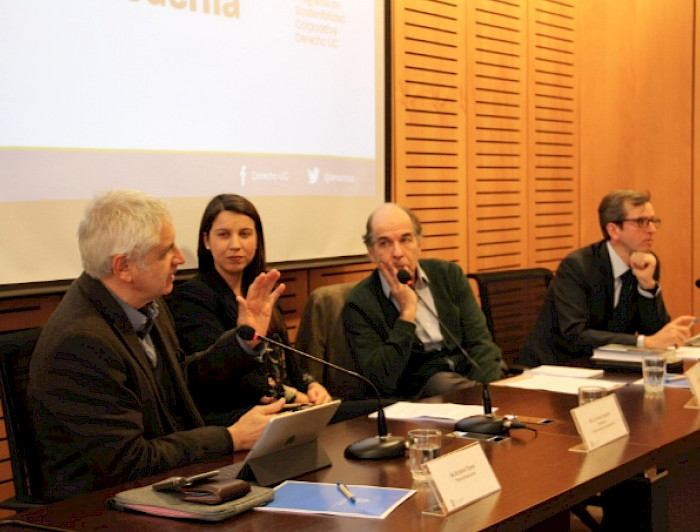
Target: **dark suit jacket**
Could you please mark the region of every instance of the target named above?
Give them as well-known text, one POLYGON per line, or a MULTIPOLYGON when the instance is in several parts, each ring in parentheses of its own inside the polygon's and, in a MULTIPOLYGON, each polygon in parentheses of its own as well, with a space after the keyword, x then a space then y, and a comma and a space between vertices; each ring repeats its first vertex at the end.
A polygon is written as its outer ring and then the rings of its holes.
POLYGON ((159 349, 161 367, 171 383, 166 389, 157 381, 154 370, 136 334, 121 307, 100 281, 83 274, 72 285, 44 328, 31 360, 28 393, 42 464, 45 499, 56 499, 94 490, 175 468, 193 462, 229 455, 233 452, 232 439, 224 427, 206 427, 188 392, 177 357, 179 348, 170 313, 163 301, 159 301, 159 311, 151 335, 159 349))
MULTIPOLYGON (((244 410, 259 403, 261 397, 268 393, 267 373, 263 364, 252 365, 242 372, 237 359, 241 355, 240 351, 205 357, 193 364, 189 373, 188 385, 196 403, 208 423, 217 424, 227 424, 244 410)), ((199 274, 176 288, 168 300, 172 310, 178 336, 183 347, 188 352, 205 350, 226 331, 237 327, 238 305, 234 294, 223 278, 216 271, 199 274)), ((298 390, 305 391, 307 386, 303 379, 296 357, 288 351, 285 355, 289 384, 298 390)), ((289 344, 286 330, 276 331, 282 343, 289 344)))
MULTIPOLYGON (((670 321, 660 292, 652 299, 638 295, 636 277, 633 282, 632 306, 624 332, 612 332, 614 293, 614 281, 609 253, 605 241, 601 241, 570 253, 561 263, 549 287, 545 302, 534 327, 517 359, 518 363, 529 366, 544 364, 563 364, 573 358, 590 357, 596 347, 610 343, 636 345, 636 333, 647 335, 654 334, 670 321)), ((660 268, 658 264, 654 277, 658 281, 660 268)))
MULTIPOLYGON (((357 361, 360 372, 374 383, 384 396, 411 397, 418 393, 429 377, 439 371, 449 371, 449 367, 443 361, 444 353, 426 353, 415 332, 415 324, 398 319, 399 312, 382 291, 379 271, 375 270, 369 277, 361 281, 348 295, 343 312, 343 318, 349 346, 357 361)), ((492 340, 484 315, 476 300, 466 277, 459 266, 453 263, 434 259, 422 259, 420 265, 427 277, 438 315, 441 320, 483 370, 484 375, 467 363, 463 367, 470 378, 477 381, 492 381, 501 377, 501 352, 492 340)), ((443 352, 463 358, 449 336, 443 332, 443 352)))

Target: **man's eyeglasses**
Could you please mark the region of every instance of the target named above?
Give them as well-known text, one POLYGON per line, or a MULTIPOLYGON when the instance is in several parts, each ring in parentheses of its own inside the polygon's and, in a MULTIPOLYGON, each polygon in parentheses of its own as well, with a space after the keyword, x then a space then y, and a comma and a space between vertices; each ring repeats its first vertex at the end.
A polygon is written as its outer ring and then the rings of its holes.
POLYGON ((647 217, 638 217, 636 218, 626 218, 619 221, 618 224, 622 225, 623 222, 632 222, 636 224, 638 228, 642 229, 646 229, 651 222, 658 228, 661 223, 661 219, 657 218, 647 217))

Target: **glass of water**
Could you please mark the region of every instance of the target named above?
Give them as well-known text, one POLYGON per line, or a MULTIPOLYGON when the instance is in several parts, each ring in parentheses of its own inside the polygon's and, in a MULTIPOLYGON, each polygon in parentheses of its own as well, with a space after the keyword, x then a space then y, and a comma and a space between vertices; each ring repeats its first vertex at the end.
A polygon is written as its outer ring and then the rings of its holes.
POLYGON ((589 385, 591 386, 582 386, 578 388, 578 393, 579 405, 583 405, 601 398, 607 396, 607 391, 604 387, 589 385))
POLYGON ((656 395, 663 393, 666 374, 666 360, 663 356, 655 355, 647 355, 642 358, 643 384, 644 383, 645 394, 656 395))
POLYGON ((427 471, 423 468, 423 464, 439 456, 442 444, 442 431, 435 429, 414 429, 408 431, 408 440, 409 462, 411 473, 414 481, 421 482, 426 482, 428 477, 427 471))

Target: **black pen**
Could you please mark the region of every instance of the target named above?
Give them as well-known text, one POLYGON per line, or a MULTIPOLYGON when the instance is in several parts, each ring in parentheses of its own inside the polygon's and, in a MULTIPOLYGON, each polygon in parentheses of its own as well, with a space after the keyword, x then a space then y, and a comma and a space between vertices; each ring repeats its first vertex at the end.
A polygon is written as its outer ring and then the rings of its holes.
POLYGON ((338 488, 341 492, 350 502, 354 504, 356 501, 356 499, 353 493, 349 490, 345 484, 341 482, 337 482, 337 486, 338 488))

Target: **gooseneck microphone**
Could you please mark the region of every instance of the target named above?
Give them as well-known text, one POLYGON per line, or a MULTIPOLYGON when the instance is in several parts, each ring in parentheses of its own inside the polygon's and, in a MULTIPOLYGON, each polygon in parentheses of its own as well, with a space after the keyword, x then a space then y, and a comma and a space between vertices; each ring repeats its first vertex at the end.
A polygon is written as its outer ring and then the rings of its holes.
POLYGON ((181 351, 182 361, 186 367, 187 366, 213 354, 218 351, 227 351, 231 348, 230 346, 231 342, 237 342, 239 327, 235 327, 235 328, 225 331, 214 343, 204 350, 188 355, 181 351))
POLYGON ((700 288, 700 279, 697 279, 695 282, 695 286, 698 288, 700 288))
POLYGON ((406 269, 400 269, 397 273, 397 278, 400 283, 410 286, 414 291, 419 301, 439 323, 442 331, 446 333, 469 363, 478 371, 482 378, 482 400, 484 408, 484 415, 469 416, 456 422, 455 430, 459 431, 498 435, 507 434, 511 428, 528 428, 523 424, 504 417, 497 417, 492 414, 492 409, 490 391, 485 373, 481 367, 461 344, 461 342, 450 329, 446 327, 435 311, 429 306, 414 287, 411 274, 406 269))
POLYGON ((252 327, 243 324, 237 328, 237 334, 241 339, 249 341, 258 339, 304 357, 361 380, 370 386, 377 398, 378 407, 377 411, 378 435, 373 437, 363 439, 353 443, 346 448, 344 453, 346 458, 361 459, 382 459, 404 457, 406 447, 404 438, 388 434, 385 414, 381 401, 381 396, 378 389, 369 379, 358 373, 296 349, 256 333, 252 327))

